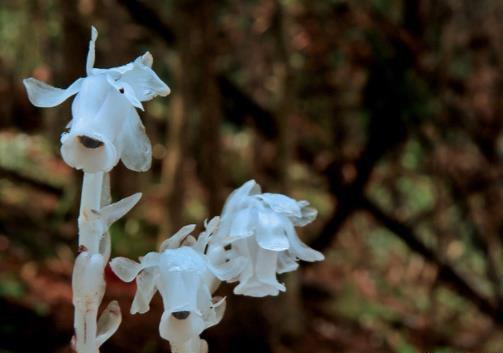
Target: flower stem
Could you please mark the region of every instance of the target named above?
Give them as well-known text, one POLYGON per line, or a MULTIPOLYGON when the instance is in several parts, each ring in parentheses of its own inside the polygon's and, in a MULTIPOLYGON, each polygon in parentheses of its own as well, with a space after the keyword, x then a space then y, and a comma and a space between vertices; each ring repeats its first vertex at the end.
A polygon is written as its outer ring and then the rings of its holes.
POLYGON ((93 254, 99 252, 99 245, 101 238, 101 234, 97 236, 89 232, 82 231, 89 219, 90 215, 93 210, 99 210, 101 207, 101 198, 104 175, 101 171, 97 173, 84 173, 82 188, 79 221, 79 249, 88 251, 93 254))
POLYGON ((97 173, 84 173, 82 189, 81 198, 80 212, 81 216, 86 210, 94 209, 99 210, 101 206, 101 195, 104 175, 101 171, 97 173))
MULTIPOLYGON (((100 210, 104 176, 102 172, 97 173, 84 173, 82 188, 79 221, 79 247, 80 251, 87 251, 91 254, 98 254, 101 236, 88 231, 83 231, 84 228, 89 228, 90 216, 91 212, 100 210)), ((74 324, 77 353, 98 353, 98 348, 96 340, 97 330, 97 310, 99 303, 96 305, 75 305, 74 318, 74 324)), ((74 302, 76 304, 79 293, 73 292, 74 302)), ((97 293, 103 292, 104 288, 94 288, 97 293)), ((78 281, 84 279, 74 276, 74 280, 78 281)), ((77 287, 74 283, 74 288, 77 287)))

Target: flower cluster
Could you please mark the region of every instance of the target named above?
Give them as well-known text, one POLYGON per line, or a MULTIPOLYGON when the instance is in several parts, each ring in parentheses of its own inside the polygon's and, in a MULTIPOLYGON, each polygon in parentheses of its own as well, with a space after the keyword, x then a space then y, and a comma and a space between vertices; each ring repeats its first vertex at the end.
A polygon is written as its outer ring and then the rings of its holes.
POLYGON ((310 248, 299 239, 295 230, 296 226, 302 227, 316 219, 317 211, 309 206, 308 201, 297 201, 282 194, 262 193, 260 187, 254 180, 250 180, 232 193, 225 204, 221 218, 221 224, 212 242, 216 245, 223 247, 230 244, 231 248, 225 253, 225 260, 215 265, 216 269, 215 274, 222 280, 230 282, 239 281, 238 285, 234 288, 234 293, 257 297, 276 295, 281 291, 285 291, 285 286, 277 281, 276 275, 298 269, 298 260, 309 261, 320 261, 325 258, 321 253, 310 248))
POLYGON ((198 337, 203 330, 218 323, 222 318, 225 308, 225 300, 212 296, 221 281, 240 282, 234 289, 235 294, 259 297, 276 294, 287 289, 277 281, 276 274, 292 271, 298 268, 298 260, 311 261, 323 261, 323 255, 301 242, 296 233, 295 226, 303 226, 315 219, 317 212, 304 201, 297 201, 281 194, 261 193, 259 185, 251 179, 231 194, 224 207, 222 215, 211 220, 197 239, 189 234, 195 229, 194 225, 186 226, 162 243, 159 252, 151 252, 140 258, 139 263, 123 258, 116 258, 111 261, 112 270, 124 281, 131 282, 136 278, 137 289, 131 308, 131 313, 144 313, 149 310, 149 303, 157 290, 162 295, 164 310, 159 328, 161 337, 169 341, 175 353, 206 353, 206 343, 198 337))
MULTIPOLYGON (((310 248, 299 239, 294 227, 302 227, 313 221, 318 213, 305 201, 298 201, 281 194, 262 193, 259 185, 251 179, 232 193, 225 204, 222 214, 205 224, 205 229, 197 238, 192 235, 195 225, 186 226, 162 243, 158 252, 149 252, 137 262, 121 257, 113 259, 110 263, 112 270, 125 282, 136 281, 137 288, 131 307, 131 314, 148 312, 151 301, 156 292, 160 293, 165 308, 159 326, 160 336, 169 341, 174 353, 207 353, 207 343, 199 336, 204 330, 221 322, 226 306, 226 299, 214 295, 221 282, 239 282, 234 289, 235 294, 259 297, 278 294, 287 288, 277 280, 277 275, 298 269, 298 261, 320 261, 324 258, 322 254, 310 248)), ((127 168, 136 171, 147 171, 151 164, 151 145, 135 108, 144 110, 142 103, 158 96, 166 96, 170 91, 151 68, 154 59, 148 52, 127 65, 106 69, 94 68, 97 33, 93 26, 86 66, 87 76, 77 80, 66 89, 55 88, 33 78, 23 80, 30 100, 37 107, 54 107, 75 94, 72 106, 72 118, 61 138, 61 154, 67 164, 84 172, 79 220, 79 253, 75 262, 72 281, 75 331, 74 346, 77 353, 98 353, 100 346, 120 327, 121 313, 116 301, 110 302, 98 319, 98 311, 105 292, 104 270, 110 256, 110 238, 108 232, 110 225, 131 210, 142 196, 138 193, 111 204, 109 198, 110 190, 108 173, 121 159, 127 168)))

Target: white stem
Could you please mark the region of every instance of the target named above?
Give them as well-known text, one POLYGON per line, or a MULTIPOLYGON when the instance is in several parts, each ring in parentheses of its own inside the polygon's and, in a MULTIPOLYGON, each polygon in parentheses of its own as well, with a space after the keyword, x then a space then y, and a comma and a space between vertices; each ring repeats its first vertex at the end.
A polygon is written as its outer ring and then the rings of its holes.
POLYGON ((98 346, 96 341, 97 321, 97 310, 93 308, 92 309, 86 308, 79 308, 75 307, 74 323, 76 342, 76 349, 77 353, 98 353, 98 346))
MULTIPOLYGON (((99 253, 99 246, 102 235, 97 235, 87 231, 82 231, 82 226, 85 226, 89 219, 89 216, 93 210, 100 210, 104 175, 101 171, 97 173, 84 173, 82 188, 79 221, 79 248, 84 251, 88 251, 91 254, 99 253)), ((75 307, 74 316, 74 324, 76 340, 76 347, 77 353, 98 353, 98 347, 96 340, 97 330, 97 308, 88 308, 75 307)), ((74 299, 79 293, 73 293, 74 299)))
POLYGON ((103 181, 104 175, 102 171, 97 173, 84 173, 82 189, 81 198, 80 212, 81 216, 85 210, 89 209, 99 210, 101 207, 101 197, 103 181))
MULTIPOLYGON (((93 210, 100 210, 101 206, 101 199, 104 175, 101 171, 97 173, 84 173, 82 188, 79 221, 79 228, 88 221, 90 215, 93 210)), ((92 254, 99 252, 99 245, 101 240, 102 234, 97 235, 90 232, 79 229, 79 247, 83 250, 89 251, 92 254)))

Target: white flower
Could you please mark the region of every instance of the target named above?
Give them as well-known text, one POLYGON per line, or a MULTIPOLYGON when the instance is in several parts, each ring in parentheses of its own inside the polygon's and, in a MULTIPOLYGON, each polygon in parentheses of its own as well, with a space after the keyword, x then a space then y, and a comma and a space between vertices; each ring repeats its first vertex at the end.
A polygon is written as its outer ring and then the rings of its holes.
POLYGON ((197 353, 203 353, 207 351, 207 344, 198 337, 203 330, 216 324, 222 319, 225 308, 225 299, 212 298, 212 293, 215 288, 213 276, 209 270, 207 257, 204 253, 205 244, 218 219, 208 223, 206 232, 202 233, 197 241, 189 234, 195 229, 194 225, 185 226, 170 238, 161 244, 161 253, 151 252, 140 259, 140 264, 125 258, 114 258, 111 262, 111 268, 123 281, 129 282, 136 278, 137 290, 131 309, 131 313, 144 313, 149 310, 149 304, 154 294, 158 289, 163 301, 164 309, 159 328, 160 336, 169 341, 174 352, 197 353))
POLYGON ((214 238, 210 240, 210 249, 214 246, 220 249, 224 246, 230 244, 231 248, 226 253, 220 264, 212 263, 212 270, 218 278, 230 282, 239 281, 233 293, 257 297, 276 295, 281 291, 286 291, 285 287, 277 281, 276 274, 293 271, 298 268, 297 260, 310 261, 321 261, 325 257, 319 252, 310 248, 299 239, 295 230, 295 226, 303 226, 314 220, 317 214, 316 210, 310 207, 308 201, 297 201, 284 195, 279 194, 261 193, 260 187, 254 180, 250 180, 231 194, 225 204, 220 220, 220 225, 214 238))
POLYGON ((151 166, 151 145, 135 107, 144 110, 141 102, 150 100, 156 96, 167 96, 170 92, 169 86, 162 82, 151 68, 153 61, 151 54, 147 52, 133 62, 123 66, 107 69, 94 68, 95 44, 98 34, 93 26, 87 61, 87 77, 78 79, 66 89, 55 88, 33 78, 23 80, 31 103, 39 107, 53 107, 60 104, 72 95, 76 94, 72 107, 72 119, 68 126, 70 131, 61 135, 61 153, 66 163, 75 168, 90 172, 109 171, 121 160, 130 169, 137 171, 147 171, 151 166))

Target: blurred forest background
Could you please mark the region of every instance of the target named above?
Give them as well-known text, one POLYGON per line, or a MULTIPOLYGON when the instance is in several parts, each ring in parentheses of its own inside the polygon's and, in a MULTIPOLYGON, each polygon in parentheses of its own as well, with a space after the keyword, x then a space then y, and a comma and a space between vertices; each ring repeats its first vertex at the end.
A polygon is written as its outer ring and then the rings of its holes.
MULTIPOLYGON (((153 54, 155 71, 172 87, 172 95, 149 102, 141 115, 153 144, 153 167, 148 173, 134 173, 119 165, 112 173, 112 194, 115 199, 138 192, 145 194, 139 205, 112 230, 114 256, 136 257, 155 248, 160 241, 181 226, 219 214, 228 192, 250 178, 256 179, 267 192, 283 192, 310 201, 319 211, 319 218, 302 232, 302 239, 326 255, 324 263, 303 266, 297 274, 280 278, 287 282, 288 292, 276 298, 258 299, 231 296, 223 323, 204 332, 211 352, 272 353, 499 351, 503 351, 503 98, 503 1, 496 0, 248 0, 238 1, 152 0, 1 0, 0 9, 0 352, 68 353, 72 333, 71 272, 76 249, 76 227, 81 175, 61 162, 58 139, 70 117, 70 103, 53 109, 36 109, 28 101, 21 81, 30 75, 62 88, 83 75, 91 24, 99 30, 96 67, 123 65, 149 50, 153 54)), ((131 317, 128 313, 134 289, 107 272, 107 297, 120 299, 124 322, 114 337, 101 348, 104 353, 143 353, 168 352, 168 345, 157 336, 162 306, 157 296, 150 313, 131 317)), ((230 295, 232 286, 225 286, 220 292, 230 295)))

